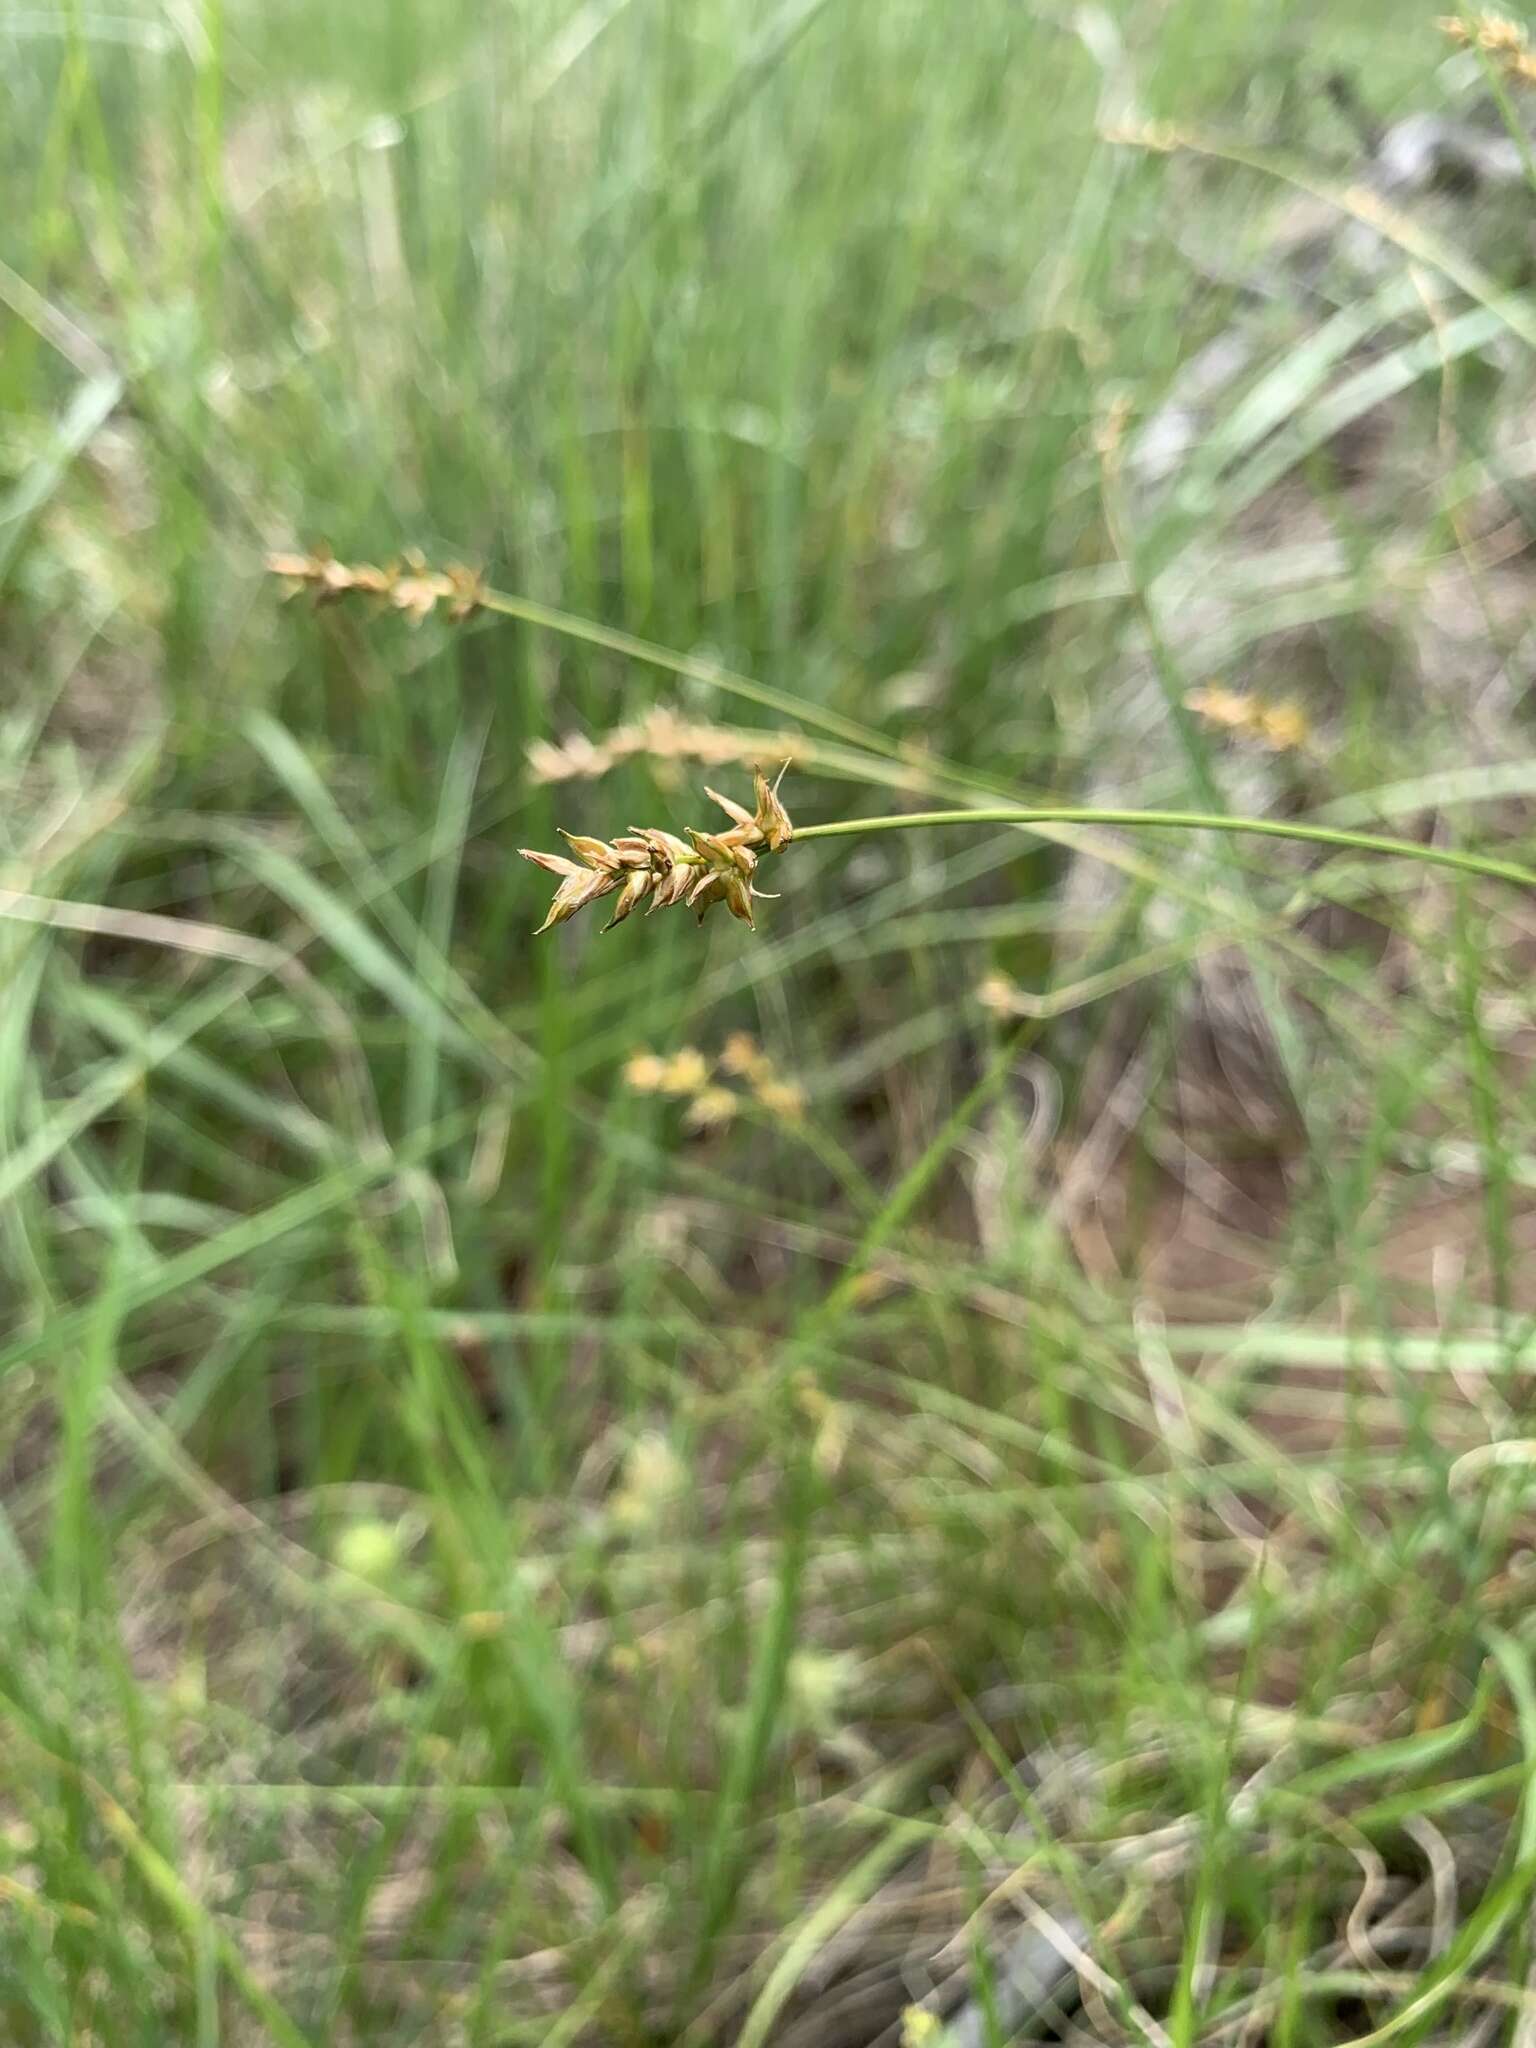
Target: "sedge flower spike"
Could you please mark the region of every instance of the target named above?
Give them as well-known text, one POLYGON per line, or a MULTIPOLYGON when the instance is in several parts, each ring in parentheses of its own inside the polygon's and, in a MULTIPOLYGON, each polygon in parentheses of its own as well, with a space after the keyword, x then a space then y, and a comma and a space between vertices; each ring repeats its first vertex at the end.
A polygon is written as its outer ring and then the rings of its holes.
POLYGON ((323 546, 309 553, 277 552, 266 556, 266 570, 282 580, 290 596, 307 590, 318 607, 355 597, 375 599, 404 614, 412 626, 419 626, 441 602, 451 623, 459 623, 473 616, 485 604, 488 593, 478 571, 456 562, 441 570, 431 569, 418 549, 407 549, 402 559, 383 567, 370 563, 348 564, 339 561, 323 546))
POLYGON ((561 831, 574 858, 531 849, 519 849, 525 858, 560 878, 554 899, 536 936, 564 922, 589 904, 615 894, 617 898, 605 930, 624 921, 644 902, 650 912, 685 902, 702 919, 712 905, 722 901, 733 916, 752 927, 756 872, 762 853, 779 853, 793 837, 793 826, 775 785, 754 771, 754 812, 710 789, 706 792, 732 822, 719 833, 689 829, 686 841, 658 828, 635 828, 611 842, 561 831))

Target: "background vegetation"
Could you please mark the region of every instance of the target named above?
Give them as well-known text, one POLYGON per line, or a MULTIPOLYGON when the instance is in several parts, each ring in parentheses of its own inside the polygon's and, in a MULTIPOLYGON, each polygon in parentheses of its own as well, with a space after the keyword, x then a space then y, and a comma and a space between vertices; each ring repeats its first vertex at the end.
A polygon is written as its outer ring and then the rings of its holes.
POLYGON ((718 914, 530 936, 548 894, 514 850, 574 830, 706 822, 702 785, 786 754, 796 818, 1048 796, 1313 816, 1529 857, 1530 195, 1457 170, 1398 189, 1383 138, 1482 101, 1489 145, 1510 146, 1479 62, 1397 7, 1154 0, 1070 11, 1003 0, 400 0, 3 8, 0 261, 0 1448, 0 2036, 35 2043, 891 2044, 1042 2037, 1156 2044, 1529 2039, 1525 1933, 1536 1864, 1530 1602, 1531 903, 1517 891, 1398 863, 1071 831, 894 834, 790 849, 756 938, 718 914), (344 560, 467 560, 524 610, 456 625, 280 601, 263 552, 328 542, 344 560), (1196 365, 1194 428, 1167 439, 1196 365))

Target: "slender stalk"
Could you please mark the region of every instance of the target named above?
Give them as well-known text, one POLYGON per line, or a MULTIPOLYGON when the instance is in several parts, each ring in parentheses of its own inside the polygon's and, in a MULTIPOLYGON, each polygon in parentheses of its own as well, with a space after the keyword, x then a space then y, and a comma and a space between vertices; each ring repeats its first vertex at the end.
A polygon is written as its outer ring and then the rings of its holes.
POLYGON ((757 704, 799 724, 815 726, 861 748, 893 756, 898 751, 895 744, 875 730, 721 665, 709 658, 681 653, 636 635, 530 599, 483 587, 475 593, 478 610, 510 618, 654 667, 757 704))
POLYGON ((862 835, 884 831, 935 827, 991 825, 1083 825, 1183 831, 1213 831, 1286 839, 1364 853, 1401 857, 1536 889, 1536 870, 1509 861, 1364 832, 1279 820, 1212 813, 1045 805, 1041 806, 976 808, 886 815, 795 826, 794 841, 862 835))

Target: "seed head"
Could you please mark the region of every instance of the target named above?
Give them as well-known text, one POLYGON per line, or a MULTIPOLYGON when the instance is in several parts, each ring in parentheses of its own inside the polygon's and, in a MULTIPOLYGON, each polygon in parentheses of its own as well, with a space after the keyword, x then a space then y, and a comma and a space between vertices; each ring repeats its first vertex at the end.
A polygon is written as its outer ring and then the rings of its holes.
POLYGON ((721 1050, 720 1065, 723 1071, 732 1076, 752 1080, 772 1073, 772 1064, 755 1038, 746 1031, 735 1031, 728 1036, 721 1050))
POLYGON ((1477 19, 1476 34, 1479 47, 1491 54, 1508 57, 1524 49, 1527 38, 1523 25, 1495 13, 1486 13, 1477 19))
POLYGON ((655 1053, 642 1049, 633 1054, 625 1065, 624 1075, 627 1085, 638 1092, 653 1093, 662 1089, 667 1069, 665 1062, 655 1053))
POLYGON ((1292 701, 1275 702, 1256 695, 1239 693, 1217 684, 1187 692, 1185 704, 1212 727, 1242 738, 1256 741, 1274 751, 1288 751, 1305 746, 1312 735, 1305 713, 1292 701))
POLYGON ((694 1097, 684 1115, 684 1122, 692 1129, 703 1130, 717 1127, 729 1122, 735 1115, 738 1105, 738 1097, 729 1089, 716 1085, 704 1089, 694 1097))
POLYGON ((705 1088, 709 1080, 710 1064, 704 1053, 695 1046, 684 1046, 676 1051, 664 1062, 659 1086, 663 1092, 676 1096, 696 1094, 705 1088))
POLYGON ((590 903, 616 891, 619 895, 606 929, 624 921, 648 897, 650 911, 686 902, 701 918, 715 902, 723 902, 733 916, 753 926, 754 878, 762 852, 779 852, 794 836, 791 820, 777 792, 758 771, 755 776, 756 809, 752 813, 731 799, 708 792, 732 820, 727 830, 713 833, 690 828, 686 840, 658 828, 635 827, 611 842, 562 831, 575 860, 524 848, 523 856, 562 879, 540 933, 565 920, 590 903))
POLYGON ((799 1083, 775 1075, 755 1081, 754 1092, 759 1105, 774 1117, 786 1123, 798 1123, 803 1119, 806 1109, 806 1093, 799 1083))
POLYGON ((1461 48, 1476 48, 1503 68, 1507 77, 1528 84, 1536 75, 1536 67, 1528 50, 1528 32, 1522 24, 1496 13, 1487 12, 1467 20, 1458 16, 1444 16, 1434 24, 1452 43, 1461 48))
POLYGON ((599 778, 624 761, 642 754, 670 768, 685 760, 694 760, 713 768, 737 762, 750 767, 766 757, 800 764, 817 758, 815 743, 798 734, 686 721, 665 706, 652 706, 638 720, 622 724, 594 738, 576 733, 556 744, 536 738, 527 745, 526 758, 532 780, 542 783, 599 778))
POLYGON ((487 592, 479 573, 461 564, 451 564, 442 571, 432 570, 418 550, 407 550, 403 560, 382 568, 368 563, 352 565, 341 563, 323 545, 308 555, 278 551, 266 557, 267 571, 283 579, 292 594, 308 589, 317 605, 336 602, 350 596, 371 597, 385 602, 403 613, 414 626, 421 623, 441 602, 450 621, 457 623, 467 618, 486 601, 487 592))

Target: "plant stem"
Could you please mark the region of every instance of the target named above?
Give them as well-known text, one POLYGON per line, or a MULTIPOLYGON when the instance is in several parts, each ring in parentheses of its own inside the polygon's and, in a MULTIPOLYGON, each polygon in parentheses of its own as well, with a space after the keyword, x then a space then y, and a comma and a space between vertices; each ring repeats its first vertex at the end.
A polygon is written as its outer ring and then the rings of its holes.
POLYGON ((1050 805, 1031 807, 974 808, 886 815, 795 827, 794 841, 861 835, 884 831, 959 825, 1084 825, 1184 831, 1214 831, 1287 839, 1370 854, 1395 856, 1505 881, 1536 890, 1536 871, 1514 862, 1364 832, 1277 820, 1214 813, 1100 808, 1050 805))

